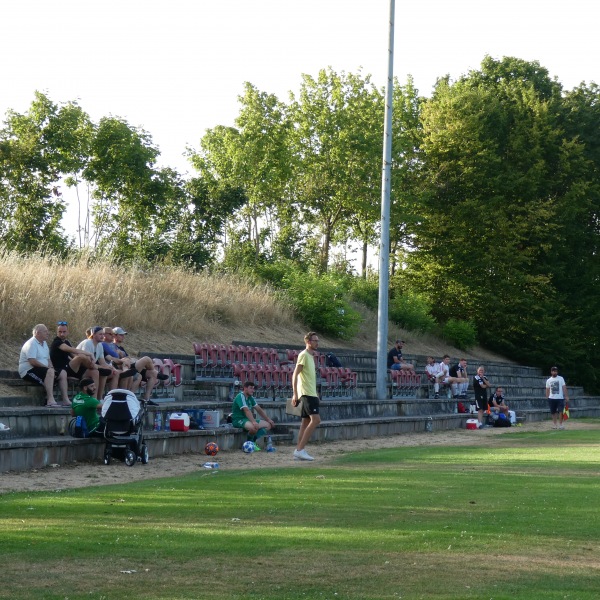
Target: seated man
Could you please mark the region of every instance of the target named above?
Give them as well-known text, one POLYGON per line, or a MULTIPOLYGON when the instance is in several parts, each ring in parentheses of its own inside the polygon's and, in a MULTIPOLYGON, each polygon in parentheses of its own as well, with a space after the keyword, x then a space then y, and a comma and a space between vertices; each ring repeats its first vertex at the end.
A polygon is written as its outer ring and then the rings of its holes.
POLYGON ((135 375, 139 380, 140 376, 132 366, 132 362, 131 358, 127 356, 125 352, 119 349, 114 339, 114 333, 111 327, 104 327, 104 340, 102 343, 106 360, 121 371, 119 378, 119 388, 131 390, 135 375))
MULTIPOLYGON (((80 380, 84 377, 91 377, 97 386, 99 375, 94 357, 90 352, 73 347, 71 343, 68 339, 68 329, 67 322, 61 320, 57 327, 57 334, 50 346, 50 355, 51 361, 57 372, 66 371, 67 377, 75 378, 80 380)), ((66 384, 66 377, 64 380, 65 390, 61 390, 64 399, 67 393, 66 384)))
POLYGON ((404 342, 405 341, 400 340, 396 340, 395 345, 388 353, 387 358, 387 368, 393 370, 397 370, 414 371, 414 366, 410 363, 403 362, 402 351, 401 352, 404 342))
MULTIPOLYGON (((37 324, 33 329, 33 337, 26 342, 21 349, 18 370, 20 377, 25 380, 33 382, 44 387, 46 394, 46 406, 52 408, 62 406, 54 400, 53 392, 53 388, 55 377, 59 382, 61 386, 64 379, 65 391, 66 389, 67 372, 61 371, 57 374, 51 362, 49 348, 46 341, 49 334, 47 327, 43 324, 37 324)), ((65 401, 65 405, 70 406, 67 394, 65 401)))
MULTIPOLYGON (((441 363, 440 364, 441 375, 438 376, 438 380, 441 382, 452 386, 454 391, 458 388, 454 387, 460 384, 466 384, 468 387, 468 380, 466 377, 466 368, 465 371, 465 376, 461 377, 451 375, 450 366, 449 368, 450 358, 448 354, 444 355, 441 363)), ((454 398, 458 398, 458 394, 454 394, 454 398)))
MULTIPOLYGON (((264 435, 274 427, 275 423, 257 403, 253 396, 255 386, 252 381, 246 381, 243 385, 243 390, 234 398, 232 409, 232 426, 244 429, 248 432, 248 440, 254 442, 256 451, 261 449, 256 443, 257 439, 264 435), (263 419, 256 420, 254 409, 263 419)), ((267 435, 267 451, 271 452, 275 450, 272 445, 271 437, 267 435)))
POLYGON ((104 433, 99 414, 103 404, 94 396, 96 391, 96 384, 92 378, 85 377, 80 382, 79 386, 81 390, 74 398, 72 404, 72 416, 82 416, 86 422, 88 433, 88 437, 103 437, 104 433))
POLYGON ((437 363, 435 363, 433 356, 428 356, 427 359, 426 372, 429 382, 433 384, 434 388, 434 398, 437 399, 439 398, 439 393, 440 381, 438 378, 442 373, 441 366, 437 363))
POLYGON ((466 399, 466 394, 468 387, 467 361, 463 358, 460 358, 457 364, 449 368, 449 376, 457 381, 452 386, 454 397, 456 399, 466 399))
POLYGON ((490 411, 500 413, 504 413, 509 418, 509 407, 506 405, 502 387, 497 387, 494 393, 489 400, 489 405, 490 411))
POLYGON ((96 364, 99 372, 99 382, 96 391, 96 399, 102 399, 104 392, 107 381, 110 389, 118 388, 118 382, 121 371, 115 368, 106 361, 102 344, 104 337, 104 332, 102 326, 96 326, 90 329, 90 337, 78 344, 77 348, 85 351, 93 355, 95 364, 96 364))
POLYGON ((149 399, 153 389, 159 380, 166 381, 170 376, 158 373, 151 358, 147 356, 137 359, 130 357, 123 347, 122 344, 127 333, 122 327, 112 327, 115 342, 115 346, 118 350, 121 357, 130 359, 130 368, 140 375, 139 379, 134 376, 131 392, 137 392, 142 381, 146 382, 145 396, 143 400, 152 406, 157 404, 149 399))

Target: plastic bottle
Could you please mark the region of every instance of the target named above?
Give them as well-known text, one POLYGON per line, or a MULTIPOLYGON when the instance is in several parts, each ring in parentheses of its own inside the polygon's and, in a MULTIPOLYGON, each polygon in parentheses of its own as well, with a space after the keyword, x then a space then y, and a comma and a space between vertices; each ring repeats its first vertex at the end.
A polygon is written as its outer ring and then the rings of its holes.
POLYGON ((170 414, 167 412, 165 416, 164 426, 164 430, 166 431, 170 431, 170 414))
POLYGON ((427 419, 425 428, 427 432, 432 432, 433 430, 433 421, 431 416, 427 419))
POLYGON ((217 462, 205 462, 203 466, 204 468, 209 469, 218 469, 219 467, 219 463, 217 462))
POLYGON ((162 416, 160 412, 156 412, 155 414, 154 423, 154 431, 161 431, 162 427, 162 416))

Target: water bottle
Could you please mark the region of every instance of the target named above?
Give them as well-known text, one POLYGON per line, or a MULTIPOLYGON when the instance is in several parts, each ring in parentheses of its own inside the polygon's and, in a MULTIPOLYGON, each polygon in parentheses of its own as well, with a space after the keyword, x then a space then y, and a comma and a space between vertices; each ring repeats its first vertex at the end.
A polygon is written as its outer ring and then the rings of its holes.
POLYGON ((433 421, 431 416, 427 418, 425 429, 428 432, 432 432, 433 430, 433 421))
POLYGON ((165 416, 164 429, 166 431, 170 431, 170 414, 167 412, 165 416))
POLYGON ((162 417, 160 412, 156 412, 155 414, 154 425, 154 431, 161 431, 162 427, 162 417))
POLYGON ((219 467, 219 463, 217 462, 205 462, 203 466, 204 468, 209 469, 218 469, 219 467))

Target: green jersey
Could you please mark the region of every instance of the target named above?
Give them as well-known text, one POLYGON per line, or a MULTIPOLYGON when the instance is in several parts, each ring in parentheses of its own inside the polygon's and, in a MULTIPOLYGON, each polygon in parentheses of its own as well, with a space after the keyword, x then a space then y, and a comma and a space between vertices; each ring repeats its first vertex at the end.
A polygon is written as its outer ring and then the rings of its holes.
POLYGON ((101 402, 94 397, 84 393, 80 392, 72 399, 72 409, 75 416, 83 416, 86 422, 89 432, 96 430, 99 425, 99 416, 97 409, 101 402))

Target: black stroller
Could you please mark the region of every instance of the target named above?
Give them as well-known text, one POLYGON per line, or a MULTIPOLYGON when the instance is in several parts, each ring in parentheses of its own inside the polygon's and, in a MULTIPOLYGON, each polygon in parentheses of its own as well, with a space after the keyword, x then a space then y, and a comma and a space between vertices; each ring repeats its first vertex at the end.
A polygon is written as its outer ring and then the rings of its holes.
POLYGON ((147 464, 149 460, 148 449, 143 437, 143 426, 146 413, 145 403, 141 403, 133 392, 123 389, 115 389, 107 394, 102 407, 102 416, 105 426, 104 437, 106 441, 104 456, 104 464, 109 465, 113 456, 122 455, 127 466, 133 466, 139 458, 143 464, 147 464))

